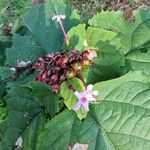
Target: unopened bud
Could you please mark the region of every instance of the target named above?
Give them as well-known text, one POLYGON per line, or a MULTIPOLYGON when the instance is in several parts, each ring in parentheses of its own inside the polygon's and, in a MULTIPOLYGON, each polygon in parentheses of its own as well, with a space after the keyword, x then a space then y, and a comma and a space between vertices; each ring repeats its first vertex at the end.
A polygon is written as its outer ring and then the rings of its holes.
POLYGON ((80 62, 74 62, 76 63, 72 64, 72 68, 76 71, 80 71, 82 68, 82 66, 80 62))
POLYGON ((73 69, 69 69, 66 73, 66 78, 69 79, 73 79, 71 78, 75 77, 75 71, 73 69))
POLYGON ((86 68, 92 65, 92 61, 88 59, 86 59, 82 61, 82 67, 85 68, 86 68))

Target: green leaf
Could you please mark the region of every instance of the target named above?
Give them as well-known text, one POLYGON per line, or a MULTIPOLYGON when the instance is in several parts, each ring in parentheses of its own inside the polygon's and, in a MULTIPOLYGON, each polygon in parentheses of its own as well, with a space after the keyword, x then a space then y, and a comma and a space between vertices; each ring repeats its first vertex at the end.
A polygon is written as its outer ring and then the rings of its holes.
POLYGON ((38 135, 40 131, 43 127, 45 124, 46 120, 43 115, 44 114, 38 114, 40 115, 36 116, 34 120, 30 122, 32 123, 27 127, 25 132, 24 133, 22 137, 23 141, 22 149, 25 150, 35 150, 37 145, 36 146, 38 135))
POLYGON ((114 78, 118 77, 122 75, 122 71, 121 67, 125 66, 125 59, 123 55, 117 50, 116 51, 116 47, 109 44, 111 43, 107 42, 100 42, 96 45, 98 45, 98 49, 97 51, 98 57, 94 59, 94 65, 90 68, 88 73, 87 76, 87 82, 92 84, 97 82, 114 78))
POLYGON ((124 18, 122 13, 120 12, 107 12, 102 11, 104 12, 99 13, 90 20, 89 23, 92 26, 98 27, 110 30, 115 32, 118 34, 118 38, 120 38, 122 44, 121 53, 122 51, 125 55, 126 54, 130 51, 139 47, 145 44, 150 41, 150 12, 148 11, 134 11, 135 21, 126 21, 124 18))
POLYGON ((3 81, 4 80, 11 77, 13 74, 13 72, 11 71, 9 67, 2 67, 4 66, 0 67, 0 77, 3 81))
POLYGON ((97 104, 93 104, 90 108, 87 118, 82 122, 77 119, 72 111, 65 111, 56 117, 46 124, 45 128, 40 134, 38 138, 38 143, 37 150, 44 149, 49 149, 51 150, 60 149, 64 150, 68 148, 68 146, 73 144, 78 143, 88 144, 89 150, 98 149, 108 150, 109 149, 122 150, 131 149, 142 150, 140 149, 149 150, 150 144, 150 116, 150 103, 149 99, 150 95, 150 89, 148 84, 144 82, 146 78, 139 72, 131 72, 125 76, 114 80, 108 81, 101 83, 97 83, 94 88, 100 91, 99 99, 101 101, 97 104), (48 141, 45 139, 49 139, 48 141))
POLYGON ((23 134, 25 129, 29 126, 31 121, 42 112, 42 110, 40 106, 37 102, 35 102, 32 96, 32 94, 30 90, 26 88, 20 86, 16 87, 18 86, 11 88, 11 89, 8 94, 7 99, 7 103, 8 117, 6 125, 3 131, 4 136, 2 140, 2 143, 3 149, 11 150, 15 143, 18 138, 19 137, 23 134))
POLYGON ((149 49, 143 48, 144 49, 140 49, 132 52, 126 55, 126 65, 127 63, 126 68, 129 70, 142 71, 146 73, 150 73, 150 66, 149 68, 150 64, 150 47, 149 49))
POLYGON ((0 107, 0 143, 2 140, 3 136, 2 131, 4 127, 6 120, 6 108, 4 107, 0 107))
POLYGON ((56 149, 66 150, 69 143, 70 137, 72 133, 71 132, 71 131, 73 124, 74 119, 75 121, 76 115, 71 111, 67 111, 67 113, 62 113, 55 118, 50 121, 46 124, 44 129, 41 132, 39 137, 38 138, 37 150, 45 149, 46 150, 58 150, 56 149))
POLYGON ((87 47, 84 47, 83 43, 85 39, 87 41, 88 48, 98 48, 97 45, 100 41, 104 41, 102 42, 108 41, 111 43, 109 44, 115 45, 118 49, 120 46, 120 44, 118 39, 116 39, 117 34, 114 32, 110 31, 100 28, 90 27, 86 29, 86 25, 84 24, 80 24, 77 26, 72 28, 68 33, 69 39, 70 37, 70 45, 72 46, 71 49, 76 48, 74 49, 83 50, 87 48, 87 47))
POLYGON ((61 49, 63 42, 63 36, 60 27, 56 21, 57 20, 52 21, 52 17, 57 14, 67 15, 66 16, 66 18, 63 22, 66 32, 74 25, 77 25, 79 22, 79 16, 73 11, 71 11, 71 9, 69 5, 65 4, 63 0, 51 0, 49 1, 48 1, 43 4, 36 5, 31 8, 25 15, 23 15, 24 24, 28 27, 30 31, 32 36, 40 47, 42 47, 45 51, 50 52, 54 52, 57 50, 61 49))
POLYGON ((6 48, 10 48, 12 45, 10 41, 4 42, 0 41, 0 66, 3 66, 5 63, 6 55, 5 57, 5 52, 6 48))
MULTIPOLYGON (((75 95, 74 95, 72 90, 67 87, 70 85, 77 91, 80 91, 81 92, 85 90, 85 88, 83 82, 77 78, 75 78, 73 79, 69 82, 68 80, 68 84, 66 81, 61 84, 61 89, 60 93, 63 98, 64 98, 64 102, 67 107, 69 110, 73 110, 75 106, 75 105, 78 101, 75 95)), ((87 112, 83 109, 79 109, 77 112, 77 116, 81 119, 85 118, 87 114, 87 112)))
POLYGON ((39 56, 43 55, 45 53, 40 49, 39 45, 38 47, 34 41, 32 41, 32 37, 28 36, 20 36, 16 34, 17 35, 14 35, 12 40, 13 44, 14 45, 10 48, 5 50, 7 51, 6 52, 7 62, 5 62, 11 66, 16 66, 17 64, 17 60, 20 61, 30 61, 28 60, 32 61, 39 56))
POLYGON ((45 85, 45 84, 38 82, 34 82, 34 81, 32 82, 28 85, 26 86, 32 89, 33 95, 34 100, 40 104, 41 106, 45 107, 51 117, 54 117, 55 114, 59 112, 59 107, 58 103, 59 97, 58 95, 53 93, 50 89, 49 86, 45 85))
POLYGON ((89 22, 88 22, 90 26, 92 26, 106 29, 107 30, 111 30, 114 23, 119 18, 120 20, 120 16, 122 19, 122 12, 120 11, 100 11, 102 12, 95 14, 97 15, 94 15, 92 19, 89 19, 89 22))

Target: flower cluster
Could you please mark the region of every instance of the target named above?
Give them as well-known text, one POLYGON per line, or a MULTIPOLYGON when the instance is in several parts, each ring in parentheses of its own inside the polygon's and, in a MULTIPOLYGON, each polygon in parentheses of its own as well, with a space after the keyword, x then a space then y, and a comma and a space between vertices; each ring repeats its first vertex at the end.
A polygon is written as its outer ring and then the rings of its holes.
POLYGON ((39 73, 36 78, 35 80, 40 81, 47 84, 51 86, 53 92, 57 93, 59 92, 61 83, 66 80, 72 79, 72 78, 81 74, 83 70, 91 66, 93 62, 93 58, 97 56, 95 50, 90 50, 92 49, 81 52, 77 50, 66 51, 62 51, 50 54, 46 54, 45 56, 38 59, 38 60, 33 67, 37 70, 39 71, 39 73))

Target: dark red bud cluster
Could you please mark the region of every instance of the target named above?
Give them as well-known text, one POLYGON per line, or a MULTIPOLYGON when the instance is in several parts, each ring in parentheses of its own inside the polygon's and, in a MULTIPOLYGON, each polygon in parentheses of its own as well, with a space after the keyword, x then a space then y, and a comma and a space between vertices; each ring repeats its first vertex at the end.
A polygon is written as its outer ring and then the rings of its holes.
MULTIPOLYGON (((59 92, 61 83, 66 80, 71 79, 79 74, 82 70, 87 68, 92 65, 93 61, 90 59, 91 52, 94 50, 87 50, 83 52, 81 52, 77 50, 72 50, 70 51, 62 51, 50 54, 47 54, 43 57, 38 59, 34 67, 35 69, 40 71, 40 72, 36 78, 35 79, 35 80, 43 82, 51 86, 53 92, 57 93, 59 92)), ((93 58, 95 57, 94 55, 93 58)))

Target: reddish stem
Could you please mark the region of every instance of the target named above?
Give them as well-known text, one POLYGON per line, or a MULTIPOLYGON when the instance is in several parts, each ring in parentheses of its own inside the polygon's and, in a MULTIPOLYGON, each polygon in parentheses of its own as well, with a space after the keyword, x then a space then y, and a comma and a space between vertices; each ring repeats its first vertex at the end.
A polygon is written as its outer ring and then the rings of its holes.
POLYGON ((59 22, 58 22, 62 30, 65 40, 66 43, 69 47, 70 41, 69 43, 69 39, 65 31, 64 27, 62 23, 62 22, 61 18, 59 22))

